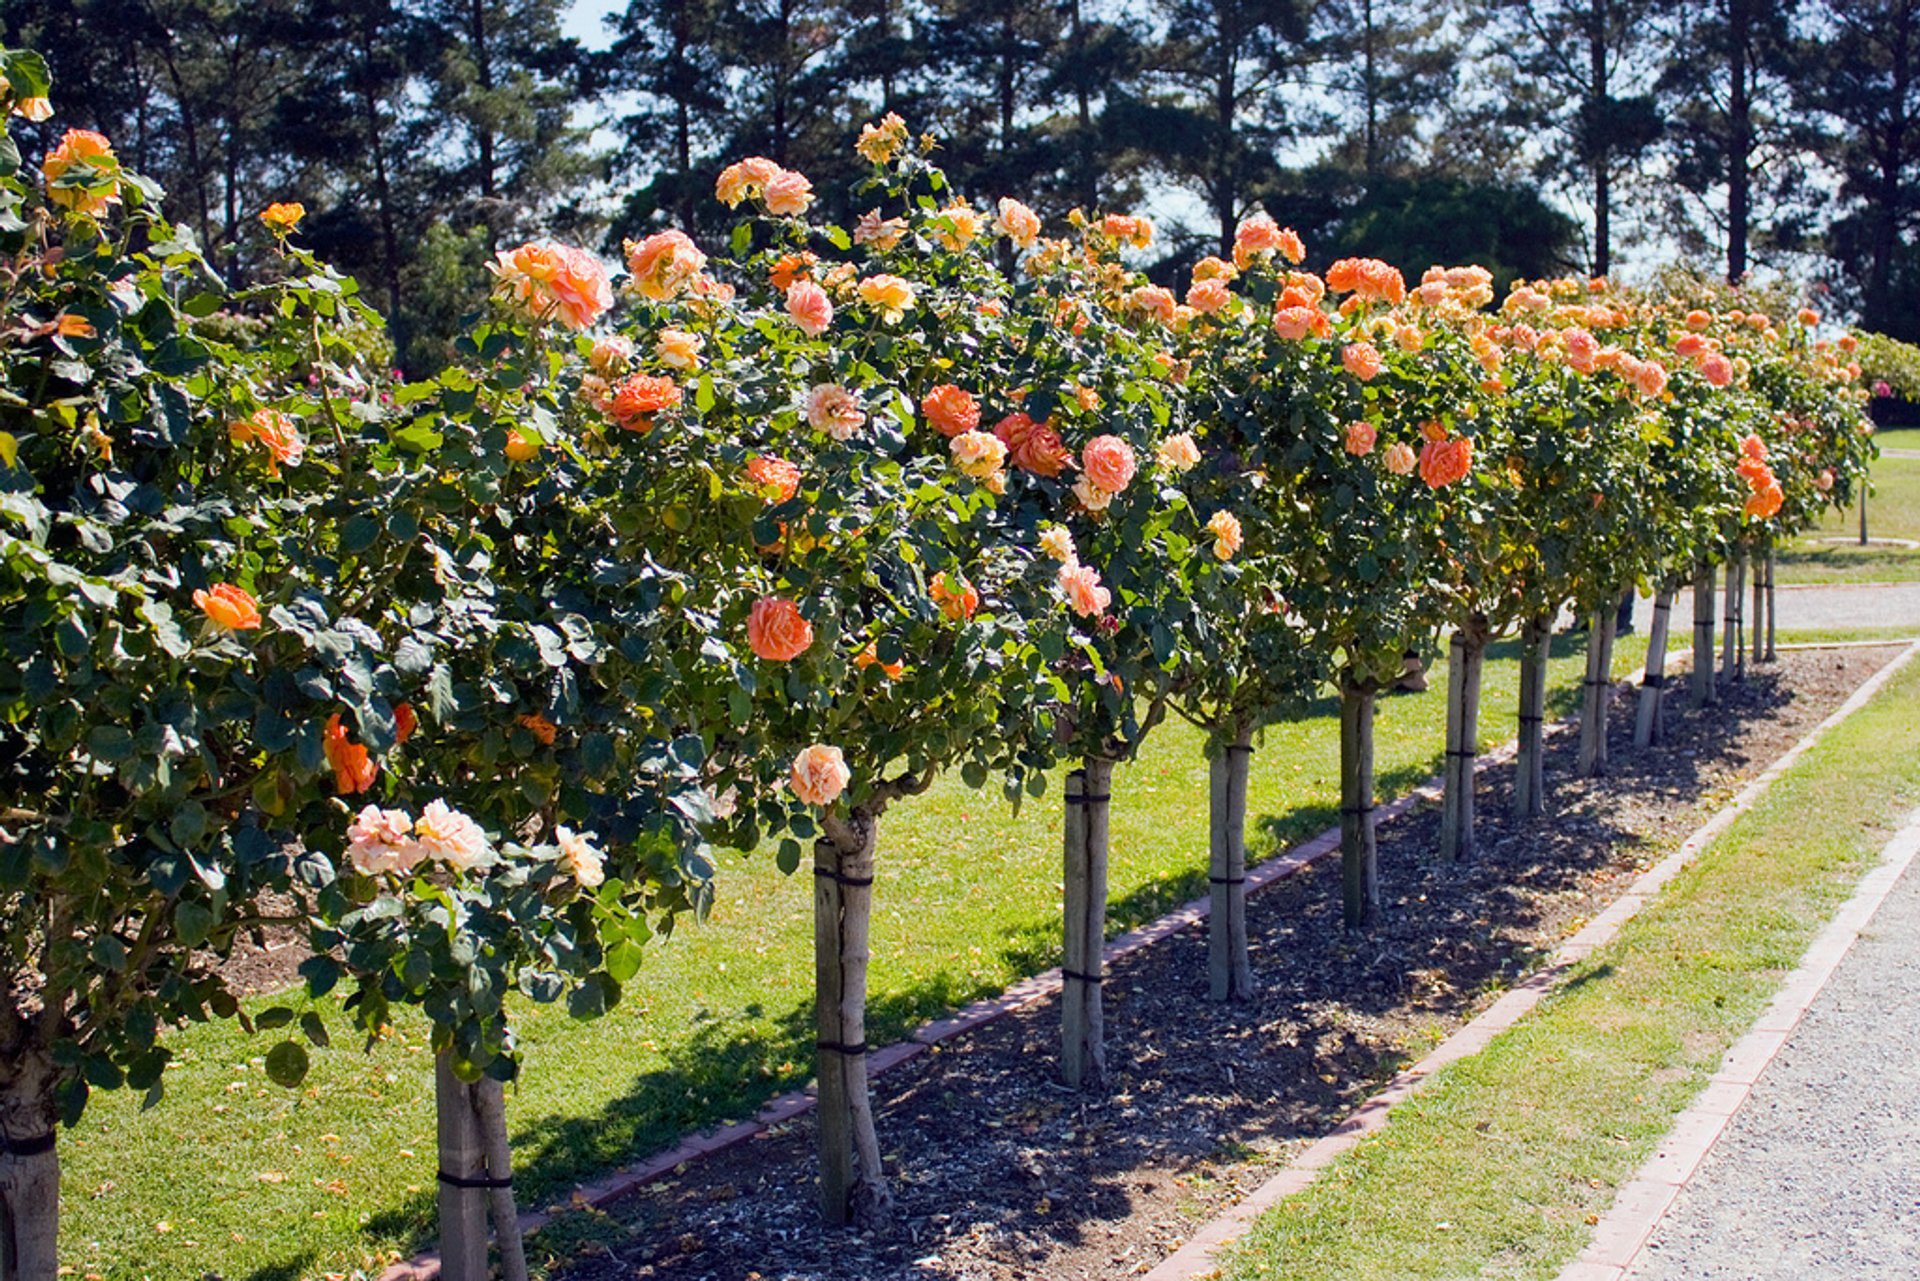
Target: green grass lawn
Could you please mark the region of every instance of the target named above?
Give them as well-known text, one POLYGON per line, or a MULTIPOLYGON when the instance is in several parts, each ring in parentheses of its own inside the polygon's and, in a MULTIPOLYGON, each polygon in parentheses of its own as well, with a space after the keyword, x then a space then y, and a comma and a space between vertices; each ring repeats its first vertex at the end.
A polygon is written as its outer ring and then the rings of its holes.
MULTIPOLYGON (((1828 540, 1857 539, 1859 524, 1857 504, 1846 512, 1830 512, 1819 528, 1783 549, 1776 561, 1779 583, 1920 581, 1920 549, 1828 540)), ((1872 467, 1874 489, 1868 500, 1868 524, 1870 537, 1920 540, 1920 457, 1881 457, 1872 467)), ((1879 433, 1881 448, 1920 450, 1920 429, 1879 433)))
POLYGON ((1920 799, 1920 666, 1915 666, 1807 755, 1616 938, 1575 970, 1564 987, 1482 1053, 1448 1068, 1305 1191, 1274 1208, 1234 1250, 1224 1275, 1231 1281, 1452 1281, 1456 1278, 1552 1278, 1590 1239, 1589 1217, 1602 1213, 1713 1072, 1903 817, 1920 799))
MULTIPOLYGON (((434 1165, 430 1065, 421 1022, 403 1021, 389 1041, 363 1056, 329 1000, 321 1005, 337 1037, 296 1094, 270 1085, 259 1058, 270 1044, 227 1027, 196 1027, 173 1034, 167 1100, 145 1115, 129 1095, 98 1096, 81 1126, 63 1138, 63 1258, 84 1276, 178 1278, 217 1272, 226 1281, 289 1279, 367 1267, 428 1240, 434 1165)), ((713 918, 660 942, 612 1015, 585 1025, 548 1006, 518 1011, 528 1070, 509 1103, 524 1203, 537 1206, 590 1174, 669 1145, 687 1129, 745 1115, 774 1093, 803 1084, 810 1074, 811 878, 781 876, 767 856, 725 858, 713 918)), ((974 793, 951 778, 885 820, 875 909, 870 1040, 884 1045, 918 1023, 1055 963, 1060 925, 1059 784, 1015 818, 994 791, 974 793)), ((1206 768, 1196 731, 1171 721, 1151 738, 1142 759, 1117 771, 1112 816, 1112 929, 1117 933, 1205 890, 1206 768)), ((1337 722, 1329 702, 1313 720, 1269 730, 1253 766, 1249 853, 1258 857, 1325 827, 1337 817, 1337 722)), ((1426 695, 1382 699, 1377 731, 1380 790, 1396 795, 1437 770, 1443 749, 1443 663, 1426 695)), ((1482 727, 1488 746, 1509 737, 1517 702, 1517 647, 1507 642, 1489 653, 1482 727)), ((1557 712, 1572 711, 1583 661, 1574 642, 1553 665, 1557 712)), ((1615 670, 1624 673, 1642 661, 1643 637, 1620 643, 1615 670)))

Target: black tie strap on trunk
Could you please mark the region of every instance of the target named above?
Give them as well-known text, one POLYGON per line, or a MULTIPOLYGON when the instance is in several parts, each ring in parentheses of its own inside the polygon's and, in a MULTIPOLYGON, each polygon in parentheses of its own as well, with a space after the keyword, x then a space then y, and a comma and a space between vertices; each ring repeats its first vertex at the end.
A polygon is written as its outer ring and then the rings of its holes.
POLYGON ((1518 719, 1519 723, 1523 725, 1531 725, 1543 723, 1545 719, 1543 715, 1537 714, 1519 714, 1518 719))
POLYGON ((1649 672, 1644 675, 1642 682, 1642 687, 1659 689, 1664 686, 1666 678, 1664 673, 1657 673, 1649 672))
POLYGON ((869 1048, 865 1042, 850 1044, 828 1041, 817 1041, 816 1045, 819 1050, 832 1053, 836 1053, 846 1057, 861 1057, 867 1054, 869 1048))
POLYGON ((1068 796, 1065 802, 1084 808, 1097 803, 1108 803, 1111 799, 1111 794, 1098 794, 1086 793, 1078 796, 1068 796))
POLYGON ((23 1158, 46 1154, 54 1150, 57 1142, 56 1132, 49 1131, 42 1134, 20 1139, 10 1138, 0 1133, 0 1156, 9 1156, 23 1158))
POLYGON ((1477 758, 1478 752, 1471 750, 1446 748, 1445 755, 1450 758, 1461 758, 1472 759, 1477 758))
POLYGON ((1211 884, 1227 886, 1245 884, 1247 879, 1245 876, 1235 877, 1222 877, 1210 875, 1208 879, 1211 884))
POLYGON ((1375 812, 1376 806, 1371 804, 1364 806, 1357 807, 1341 806, 1340 813, 1344 816, 1364 816, 1375 812))
POLYGON ((1251 745, 1231 744, 1225 750, 1229 753, 1251 754, 1254 750, 1251 745))
POLYGON ((832 869, 816 866, 813 873, 818 877, 832 880, 843 887, 868 887, 874 884, 874 876, 860 877, 851 877, 832 869))
POLYGON ((475 1190, 489 1190, 513 1187, 513 1177, 497 1178, 482 1176, 469 1178, 450 1174, 441 1169, 437 1174, 437 1178, 440 1183, 460 1189, 475 1190))
POLYGON ((1073 980, 1093 986, 1101 986, 1104 981, 1103 976, 1093 975, 1062 966, 1061 972, 1064 978, 1073 980))

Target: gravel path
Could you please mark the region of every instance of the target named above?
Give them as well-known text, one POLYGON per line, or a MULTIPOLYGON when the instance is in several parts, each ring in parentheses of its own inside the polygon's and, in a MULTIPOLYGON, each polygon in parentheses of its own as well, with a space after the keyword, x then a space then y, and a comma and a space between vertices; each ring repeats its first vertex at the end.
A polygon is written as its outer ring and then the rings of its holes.
POLYGON ((1660 1224, 1632 1277, 1639 1281, 1909 1281, 1920 1273, 1920 927, 1920 862, 1908 870, 1660 1224))
MULTIPOLYGON (((1920 630, 1920 583, 1897 584, 1780 586, 1776 592, 1780 631, 1803 629, 1836 629, 1854 627, 1910 627, 1920 630)), ((1675 599, 1671 623, 1673 645, 1685 645, 1691 643, 1692 590, 1683 590, 1675 599)), ((1652 603, 1644 597, 1636 605, 1634 620, 1640 630, 1651 624, 1652 603)), ((1716 645, 1720 643, 1717 629, 1724 606, 1716 592, 1716 645)), ((1745 603, 1751 610, 1750 596, 1745 603)))

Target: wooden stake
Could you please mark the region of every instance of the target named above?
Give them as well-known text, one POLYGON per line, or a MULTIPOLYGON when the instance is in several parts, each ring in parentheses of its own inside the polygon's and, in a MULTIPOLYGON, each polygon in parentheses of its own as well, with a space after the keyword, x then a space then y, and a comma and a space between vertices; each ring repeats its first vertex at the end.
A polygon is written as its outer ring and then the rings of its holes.
POLYGON ((1727 561, 1725 588, 1723 592, 1723 630, 1721 660, 1721 678, 1730 683, 1738 680, 1743 673, 1742 626, 1744 552, 1736 547, 1727 561))
POLYGON ((1766 607, 1767 603, 1766 586, 1768 551, 1756 545, 1750 556, 1751 580, 1751 660, 1756 665, 1766 660, 1766 607))
POLYGON ((1360 685, 1343 684, 1341 695, 1341 845, 1343 916, 1348 930, 1361 928, 1377 920, 1379 906, 1377 839, 1374 814, 1374 754, 1373 723, 1376 693, 1371 681, 1360 685))
POLYGON ((1694 637, 1691 661, 1690 696, 1694 707, 1713 706, 1718 700, 1715 685, 1714 646, 1714 602, 1715 570, 1710 562, 1702 561, 1696 566, 1693 587, 1693 623, 1694 637))
MULTIPOLYGON (((485 1141, 470 1087, 454 1073, 448 1051, 435 1056, 435 1088, 439 1173, 463 1180, 484 1180, 488 1172, 485 1141)), ((486 1191, 480 1187, 459 1187, 442 1179, 437 1188, 442 1281, 489 1281, 486 1191)))
POLYGON ((1245 827, 1252 730, 1248 725, 1235 730, 1232 741, 1210 759, 1210 851, 1209 980, 1211 997, 1217 1001, 1239 1001, 1250 997, 1253 989, 1247 933, 1246 894, 1245 827))
POLYGON ((1073 1088, 1098 1089, 1104 1082, 1103 951, 1107 888, 1108 819, 1113 762, 1091 756, 1068 779, 1064 846, 1065 915, 1063 968, 1062 1078, 1073 1088))
POLYGON ((885 1184, 868 1082, 865 1047, 865 1012, 872 893, 879 819, 857 812, 840 825, 846 837, 845 843, 828 838, 815 842, 816 1008, 816 1065, 819 1093, 817 1134, 821 1169, 822 1216, 832 1225, 852 1224, 869 1231, 887 1226, 892 1202, 885 1184))
POLYGON ((1635 725, 1634 744, 1637 749, 1644 749, 1660 742, 1664 736, 1663 720, 1665 675, 1672 603, 1676 589, 1671 581, 1662 583, 1656 595, 1649 635, 1645 673, 1638 694, 1635 725))
POLYGON ((1586 673, 1584 684, 1577 771, 1580 777, 1596 777, 1606 774, 1608 765, 1607 736, 1607 717, 1612 685, 1610 673, 1616 618, 1611 608, 1603 607, 1591 617, 1586 673))
POLYGON ((1518 742, 1514 804, 1515 817, 1522 822, 1538 818, 1545 813, 1544 764, 1544 725, 1547 682, 1552 638, 1552 618, 1545 617, 1528 622, 1523 629, 1520 676, 1518 742))
POLYGON ((1488 634, 1483 620, 1475 620, 1454 633, 1450 640, 1446 745, 1442 823, 1440 833, 1440 858, 1451 861, 1471 858, 1475 851, 1475 795, 1479 702, 1485 650, 1488 634))

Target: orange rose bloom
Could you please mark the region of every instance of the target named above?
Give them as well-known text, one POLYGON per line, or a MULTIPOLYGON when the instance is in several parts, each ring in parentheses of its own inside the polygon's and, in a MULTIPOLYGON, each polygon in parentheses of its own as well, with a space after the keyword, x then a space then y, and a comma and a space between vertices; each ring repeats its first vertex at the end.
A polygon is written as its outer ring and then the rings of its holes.
POLYGON ((269 205, 260 215, 261 222, 277 236, 284 237, 291 234, 305 215, 304 205, 299 202, 276 202, 269 205))
POLYGON ((1190 286, 1186 298, 1187 305, 1201 314, 1213 314, 1225 307, 1231 299, 1231 293, 1225 281, 1216 278, 1196 281, 1190 286))
POLYGON ((364 745, 350 742, 339 712, 329 717, 323 736, 324 755, 335 776, 336 789, 339 794, 348 795, 366 791, 371 787, 377 774, 377 768, 364 745))
POLYGON ((538 456, 541 451, 542 446, 539 440, 515 427, 509 427, 503 452, 509 460, 515 462, 526 462, 538 456))
POLYGON ((250 442, 258 442, 268 452, 268 470, 270 475, 278 477, 280 464, 299 465, 304 455, 305 442, 293 420, 278 410, 263 407, 245 421, 236 421, 228 425, 230 440, 237 446, 244 446, 250 442))
POLYGON ((417 725, 417 715, 408 703, 402 702, 393 706, 393 712, 396 730, 396 742, 405 743, 411 736, 417 725))
POLYGON ((1468 437, 1461 436, 1438 440, 1428 439, 1420 451, 1419 468, 1422 479, 1433 489, 1440 489, 1465 477, 1470 470, 1472 455, 1472 442, 1468 437))
POLYGON ((1709 384, 1716 387, 1726 387, 1732 382, 1734 374, 1732 362, 1723 354, 1715 352, 1704 355, 1699 362, 1700 372, 1709 384))
POLYGON ((1360 342, 1346 345, 1342 351, 1342 364, 1346 371, 1364 382, 1369 381, 1380 373, 1383 367, 1379 352, 1370 342, 1360 342))
POLYGON ((1809 328, 1816 326, 1820 320, 1820 316, 1818 312, 1810 308, 1803 308, 1797 314, 1797 318, 1800 324, 1809 328))
POLYGON ((1327 287, 1336 292, 1351 292, 1360 298, 1396 305, 1404 301, 1406 292, 1404 278, 1398 270, 1380 260, 1367 258, 1350 258, 1337 261, 1329 268, 1325 279, 1327 287))
POLYGON ((1673 341, 1673 347, 1675 354, 1682 357, 1694 357, 1707 349, 1707 341, 1701 334, 1690 332, 1681 335, 1673 341))
POLYGON ((555 318, 570 329, 588 329, 612 304, 611 286, 599 259, 584 249, 548 242, 531 242, 510 250, 501 250, 487 269, 496 277, 495 291, 532 319, 555 318))
POLYGON ((1316 308, 1299 305, 1277 308, 1273 323, 1274 330, 1278 336, 1287 341, 1301 341, 1315 328, 1315 323, 1321 315, 1316 308))
POLYGON ((922 412, 927 419, 943 436, 952 437, 977 428, 980 420, 980 409, 972 394, 951 383, 936 386, 927 393, 921 404, 922 412))
POLYGON ((935 576, 929 588, 929 596, 938 606, 947 620, 959 622, 971 619, 979 607, 980 597, 976 588, 964 578, 958 578, 958 587, 945 571, 935 576))
POLYGON ((615 425, 626 430, 642 433, 652 430, 654 414, 679 405, 683 398, 681 390, 670 378, 636 373, 614 388, 608 399, 606 414, 615 425))
POLYGON ((1784 500, 1784 492, 1777 483, 1772 483, 1752 494, 1743 506, 1743 514, 1760 519, 1768 518, 1779 512, 1784 500))
POLYGON ((1126 488, 1136 472, 1136 461, 1133 449, 1121 438, 1111 435, 1093 437, 1083 448, 1081 460, 1085 474, 1090 481, 1109 494, 1117 494, 1126 488))
POLYGON ((813 640, 813 629, 792 601, 776 597, 762 597, 751 606, 747 624, 748 642, 755 655, 768 661, 785 662, 796 658, 810 646, 813 640))
POLYGON ((1000 420, 993 433, 1006 447, 1015 465, 1033 474, 1045 477, 1057 477, 1072 461, 1072 457, 1056 431, 1045 423, 1037 423, 1025 412, 1018 412, 1000 420))
POLYGON ((771 504, 783 503, 791 499, 798 490, 801 477, 800 469, 790 461, 771 455, 753 455, 745 466, 745 482, 771 504))
POLYGON ((517 719, 517 724, 526 729, 544 746, 552 746, 557 737, 558 728, 556 724, 540 713, 520 715, 517 719))
POLYGON ((667 230, 649 236, 638 242, 626 241, 627 264, 634 290, 651 301, 667 301, 694 285, 706 263, 706 256, 683 231, 667 230))
POLYGON ((1354 421, 1345 428, 1344 447, 1346 452, 1355 456, 1365 456, 1373 450, 1377 439, 1377 430, 1370 423, 1363 421, 1354 421))
POLYGON ((898 680, 905 672, 904 662, 881 663, 878 657, 876 643, 871 642, 857 655, 854 661, 856 667, 862 670, 878 664, 884 676, 890 680, 898 680))
POLYGON ((66 131, 60 144, 44 158, 42 169, 48 185, 47 197, 53 204, 95 217, 104 213, 110 205, 118 200, 119 164, 106 138, 95 131, 74 129, 66 131), (54 184, 77 165, 87 165, 95 172, 85 189, 54 184))
POLYGON ((239 587, 229 583, 216 583, 210 590, 196 590, 193 594, 194 602, 214 625, 228 631, 252 630, 261 627, 261 617, 254 597, 239 587))

